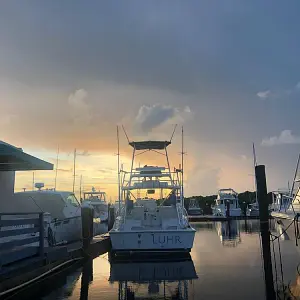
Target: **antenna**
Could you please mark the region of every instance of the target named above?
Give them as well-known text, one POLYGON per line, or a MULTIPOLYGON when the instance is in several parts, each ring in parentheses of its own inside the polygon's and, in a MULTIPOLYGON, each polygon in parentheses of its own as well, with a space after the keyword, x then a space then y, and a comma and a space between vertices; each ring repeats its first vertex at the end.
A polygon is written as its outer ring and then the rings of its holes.
POLYGON ((54 190, 56 190, 57 177, 58 169, 58 163, 59 151, 59 147, 58 145, 57 153, 56 166, 55 181, 54 186, 54 190))
POLYGON ((32 184, 32 191, 34 191, 35 183, 35 175, 33 171, 32 184))
POLYGON ((183 125, 182 128, 182 149, 181 156, 182 176, 182 186, 181 190, 182 189, 181 193, 183 194, 181 195, 182 201, 182 206, 184 206, 184 193, 183 195, 184 189, 183 185, 184 177, 184 157, 183 159, 184 151, 184 138, 183 125))
MULTIPOLYGON (((119 202, 119 213, 121 209, 121 205, 120 203, 121 199, 120 192, 120 153, 119 136, 119 128, 117 125, 117 149, 118 163, 117 161, 118 165, 118 194, 119 200, 118 198, 119 202)), ((124 129, 123 127, 123 129, 125 133, 126 134, 125 130, 124 129)), ((127 136, 128 141, 129 143, 129 140, 127 136)))
POLYGON ((170 141, 171 142, 175 133, 177 126, 177 124, 175 124, 174 129, 171 136, 170 141))
POLYGON ((127 134, 123 125, 122 124, 122 128, 127 139, 128 143, 130 143, 130 141, 127 134))
POLYGON ((73 174, 73 192, 74 194, 75 185, 75 181, 76 171, 75 166, 76 168, 76 147, 74 150, 74 159, 73 174))

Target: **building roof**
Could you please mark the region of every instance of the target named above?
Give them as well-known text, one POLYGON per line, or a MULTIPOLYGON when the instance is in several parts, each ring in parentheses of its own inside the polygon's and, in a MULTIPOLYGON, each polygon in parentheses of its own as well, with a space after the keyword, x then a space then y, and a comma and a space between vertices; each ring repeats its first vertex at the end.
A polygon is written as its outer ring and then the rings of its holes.
POLYGON ((2 141, 0 141, 0 171, 15 171, 38 170, 53 170, 53 164, 47 162, 25 153, 23 151, 21 148, 17 148, 13 146, 2 141))
POLYGON ((169 141, 142 141, 138 142, 131 142, 128 144, 137 150, 163 150, 172 143, 169 141))

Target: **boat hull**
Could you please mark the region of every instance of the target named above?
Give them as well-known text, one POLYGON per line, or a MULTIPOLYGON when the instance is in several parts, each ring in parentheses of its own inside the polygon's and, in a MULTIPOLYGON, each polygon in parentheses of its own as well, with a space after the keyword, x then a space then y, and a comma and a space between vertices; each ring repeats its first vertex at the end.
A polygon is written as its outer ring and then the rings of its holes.
POLYGON ((189 252, 193 246, 195 231, 192 227, 187 229, 169 231, 171 230, 144 231, 110 231, 110 235, 112 246, 112 251, 137 251, 162 252, 168 251, 183 252, 181 251, 189 252))
POLYGON ((246 216, 259 216, 259 210, 257 209, 250 209, 246 211, 246 216))
MULTIPOLYGON (((276 213, 274 212, 271 214, 275 222, 275 228, 279 235, 280 234, 282 239, 289 240, 296 242, 295 228, 296 223, 291 225, 294 221, 294 217, 283 213, 276 213)), ((300 218, 298 221, 298 226, 300 230, 300 218)), ((298 243, 299 241, 299 235, 298 237, 298 243)))
MULTIPOLYGON (((226 210, 221 208, 214 208, 213 211, 213 215, 216 216, 221 216, 226 217, 226 210)), ((236 208, 238 209, 230 209, 229 212, 229 216, 232 217, 238 217, 242 215, 242 212, 240 208, 236 208)))
POLYGON ((194 209, 189 209, 188 211, 188 215, 203 215, 203 213, 201 209, 196 209, 192 210, 194 209))

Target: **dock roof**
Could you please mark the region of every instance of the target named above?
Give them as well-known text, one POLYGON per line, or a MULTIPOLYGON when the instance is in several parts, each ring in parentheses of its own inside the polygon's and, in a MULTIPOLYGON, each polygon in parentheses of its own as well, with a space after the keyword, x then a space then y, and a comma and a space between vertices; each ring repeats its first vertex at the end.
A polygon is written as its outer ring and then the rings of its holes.
POLYGON ((0 141, 0 171, 15 171, 38 170, 53 170, 53 164, 47 162, 30 155, 26 153, 20 148, 15 147, 7 143, 0 141))

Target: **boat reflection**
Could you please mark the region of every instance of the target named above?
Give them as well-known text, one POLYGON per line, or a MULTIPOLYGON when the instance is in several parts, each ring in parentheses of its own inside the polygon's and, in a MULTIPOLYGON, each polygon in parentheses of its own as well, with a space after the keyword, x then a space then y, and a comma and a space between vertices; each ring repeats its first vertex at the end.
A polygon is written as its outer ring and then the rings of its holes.
POLYGON ((111 283, 118 282, 119 286, 118 300, 129 299, 146 299, 155 297, 155 299, 188 299, 188 280, 198 279, 195 269, 194 264, 189 254, 188 256, 179 260, 169 261, 163 260, 136 262, 124 262, 115 260, 111 261, 110 277, 109 280, 111 283))
POLYGON ((221 242, 224 247, 236 247, 241 241, 239 223, 237 220, 229 220, 231 221, 221 222, 215 222, 215 226, 221 242))

